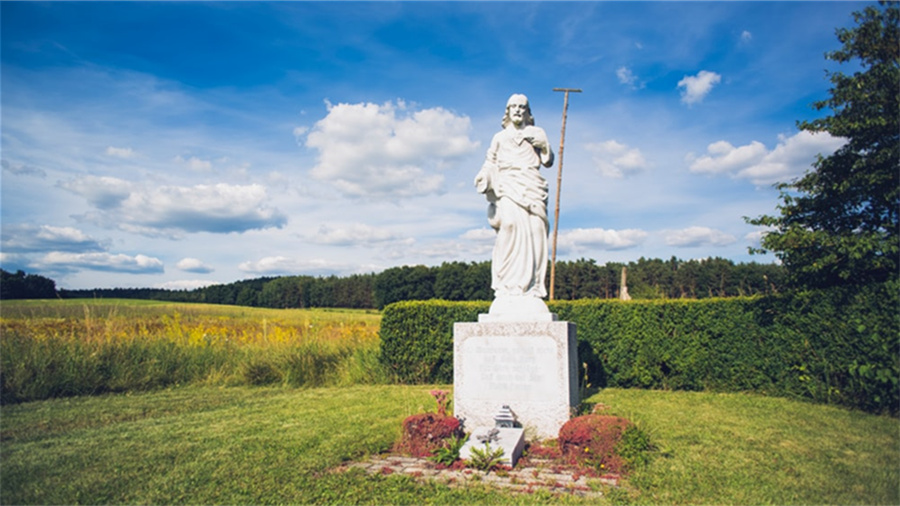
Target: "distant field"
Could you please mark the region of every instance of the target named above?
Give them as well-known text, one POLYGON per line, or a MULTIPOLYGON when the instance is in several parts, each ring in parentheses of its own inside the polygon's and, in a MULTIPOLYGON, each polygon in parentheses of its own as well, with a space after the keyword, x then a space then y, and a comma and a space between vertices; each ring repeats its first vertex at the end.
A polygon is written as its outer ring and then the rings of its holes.
POLYGON ((2 374, 2 401, 6 403, 74 395, 151 389, 175 384, 244 385, 281 384, 297 386, 336 385, 385 382, 386 378, 378 360, 378 331, 381 315, 371 310, 299 309, 286 310, 134 300, 98 299, 4 301, 0 310, 0 370, 2 374))

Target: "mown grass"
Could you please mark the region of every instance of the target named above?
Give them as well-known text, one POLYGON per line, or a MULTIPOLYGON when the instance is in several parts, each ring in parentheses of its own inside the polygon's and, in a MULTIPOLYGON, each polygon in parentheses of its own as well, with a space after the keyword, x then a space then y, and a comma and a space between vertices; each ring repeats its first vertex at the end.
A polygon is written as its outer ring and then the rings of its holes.
POLYGON ((364 385, 346 388, 222 387, 193 386, 152 392, 57 399, 3 407, 0 478, 0 500, 3 504, 146 503, 254 504, 271 503, 318 504, 763 504, 900 504, 900 436, 896 419, 801 402, 748 395, 606 389, 587 399, 610 406, 610 411, 630 417, 648 431, 659 449, 649 465, 636 471, 621 490, 610 489, 602 500, 506 493, 476 485, 461 490, 435 484, 420 485, 403 476, 367 476, 361 472, 333 473, 339 464, 387 450, 399 436, 401 420, 410 414, 436 409, 427 386, 364 385))
POLYGON ((127 300, 64 300, 56 301, 4 301, 0 323, 0 388, 3 404, 50 398, 111 392, 141 391, 183 384, 316 386, 385 383, 390 379, 379 363, 378 330, 381 316, 377 312, 346 310, 280 310, 199 304, 185 304, 127 300))

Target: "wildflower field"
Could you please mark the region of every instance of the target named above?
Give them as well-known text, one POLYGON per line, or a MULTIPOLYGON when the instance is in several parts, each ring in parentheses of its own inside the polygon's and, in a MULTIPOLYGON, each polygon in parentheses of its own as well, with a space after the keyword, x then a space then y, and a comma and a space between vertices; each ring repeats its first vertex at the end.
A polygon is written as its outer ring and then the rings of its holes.
POLYGON ((0 315, 0 382, 3 404, 67 396, 154 389, 173 385, 196 384, 232 386, 248 385, 323 386, 381 383, 386 379, 378 360, 380 315, 376 311, 307 309, 281 310, 214 305, 102 299, 98 300, 4 301, 0 315))

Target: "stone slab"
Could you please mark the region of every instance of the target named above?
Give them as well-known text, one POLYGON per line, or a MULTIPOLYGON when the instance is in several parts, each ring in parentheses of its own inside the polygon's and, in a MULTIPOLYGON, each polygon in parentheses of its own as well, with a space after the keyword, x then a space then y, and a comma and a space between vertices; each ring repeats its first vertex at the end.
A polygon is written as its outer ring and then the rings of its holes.
POLYGON ((557 438, 559 429, 570 417, 572 410, 580 403, 578 386, 576 329, 574 323, 553 321, 545 322, 459 322, 454 325, 454 414, 465 419, 466 427, 494 426, 494 416, 507 404, 529 436, 544 439, 557 438))
MULTIPOLYGON (((501 464, 513 467, 521 456, 524 450, 525 439, 524 438, 524 429, 520 428, 498 428, 497 440, 489 442, 491 451, 499 447, 503 449, 503 455, 500 462, 501 464)), ((493 426, 488 427, 482 426, 474 429, 470 435, 469 439, 465 444, 460 451, 460 459, 469 461, 472 457, 472 449, 477 447, 481 448, 485 446, 477 437, 487 435, 490 430, 494 428, 493 426)))

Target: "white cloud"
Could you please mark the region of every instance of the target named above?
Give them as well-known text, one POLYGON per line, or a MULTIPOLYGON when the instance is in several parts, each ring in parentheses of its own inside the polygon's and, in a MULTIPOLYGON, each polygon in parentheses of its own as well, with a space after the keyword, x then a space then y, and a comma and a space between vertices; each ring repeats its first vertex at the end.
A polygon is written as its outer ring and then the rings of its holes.
POLYGON ((627 67, 624 66, 617 69, 616 74, 618 79, 620 83, 628 86, 634 89, 644 88, 644 83, 638 83, 637 76, 627 67))
POLYGON ((649 166, 643 155, 637 148, 630 148, 626 145, 613 140, 596 143, 590 143, 584 146, 592 155, 592 159, 600 172, 604 176, 614 178, 622 178, 626 175, 637 172, 649 166))
POLYGON ((175 266, 182 271, 198 273, 209 273, 214 271, 214 269, 198 259, 187 257, 180 260, 175 266))
POLYGON ((765 185, 777 182, 786 182, 808 171, 818 155, 828 156, 846 143, 846 139, 834 137, 827 133, 813 133, 806 131, 801 131, 791 137, 779 136, 777 146, 769 152, 761 142, 754 141, 747 145, 736 147, 725 141, 719 141, 708 146, 708 154, 692 161, 689 168, 691 172, 716 174, 727 173, 739 178, 747 179, 757 185, 765 185))
POLYGON ((271 275, 298 275, 302 274, 311 275, 324 275, 335 274, 344 270, 344 266, 322 259, 304 260, 282 256, 274 256, 272 257, 266 257, 256 261, 247 261, 240 264, 239 269, 244 272, 256 274, 271 275))
POLYGON ((154 285, 155 288, 171 290, 188 290, 188 291, 213 285, 221 284, 217 282, 206 280, 174 280, 154 285))
POLYGON ((426 109, 410 113, 403 101, 395 105, 389 102, 380 106, 370 103, 329 105, 327 116, 316 123, 307 135, 306 146, 318 150, 318 163, 309 173, 316 179, 329 183, 346 195, 356 197, 394 198, 441 192, 445 177, 435 171, 456 159, 473 152, 479 144, 468 138, 471 123, 468 117, 455 115, 441 108, 426 109))
POLYGON ((679 247, 722 246, 726 246, 735 243, 737 239, 733 236, 724 232, 706 227, 694 226, 683 229, 677 230, 669 230, 662 233, 666 244, 670 246, 679 247))
MULTIPOLYGON (((401 237, 388 229, 374 227, 364 224, 357 223, 337 226, 331 225, 322 225, 312 240, 318 244, 339 245, 369 245, 402 240, 401 237)), ((403 242, 408 242, 412 239, 408 239, 403 242)))
POLYGON ((721 76, 714 72, 704 70, 699 72, 696 76, 685 76, 682 80, 678 82, 678 88, 683 88, 681 95, 683 103, 690 105, 701 102, 712 89, 717 84, 721 81, 721 76))
POLYGON ((752 33, 746 30, 744 30, 741 34, 740 38, 743 43, 749 43, 752 39, 753 38, 752 33))
POLYGON ((46 177, 47 173, 43 169, 20 163, 14 163, 4 159, 0 161, 0 166, 2 166, 2 170, 14 175, 23 175, 34 176, 42 178, 46 177))
POLYGON ((481 242, 491 241, 492 243, 496 238, 497 233, 495 230, 488 228, 480 228, 478 229, 472 229, 467 231, 460 236, 461 239, 472 241, 481 242))
POLYGON ((148 235, 160 235, 173 231, 226 233, 273 227, 281 228, 286 222, 286 218, 281 212, 265 205, 268 199, 266 189, 259 184, 243 185, 233 185, 222 183, 213 185, 141 187, 119 179, 108 177, 85 176, 59 185, 64 188, 84 197, 101 212, 86 216, 103 225, 148 235))
POLYGON ((100 271, 128 273, 134 274, 153 273, 164 273, 164 265, 159 259, 139 254, 134 256, 122 254, 112 254, 104 252, 96 253, 84 253, 50 252, 36 262, 36 266, 50 270, 69 270, 84 269, 100 271))
POLYGON ((60 187, 82 196, 91 204, 101 210, 111 209, 119 206, 131 195, 134 185, 128 181, 111 177, 100 177, 89 175, 80 177, 67 181, 57 183, 60 187))
POLYGON ((2 227, 2 249, 7 252, 38 252, 57 251, 78 252, 101 251, 105 249, 98 241, 88 236, 81 231, 71 227, 57 227, 46 225, 37 226, 21 224, 2 227))
POLYGON ((578 228, 559 232, 557 245, 559 249, 570 250, 576 250, 586 248, 592 248, 604 250, 620 250, 638 246, 645 240, 648 234, 642 230, 634 229, 612 230, 600 228, 578 228))
POLYGON ((204 160, 194 156, 186 159, 180 155, 175 157, 175 161, 180 164, 187 166, 191 170, 198 172, 207 172, 212 170, 212 162, 208 160, 204 160))
POLYGON ((106 155, 117 158, 128 159, 133 158, 136 154, 132 148, 128 147, 124 148, 119 148, 110 146, 106 148, 105 153, 106 155))

